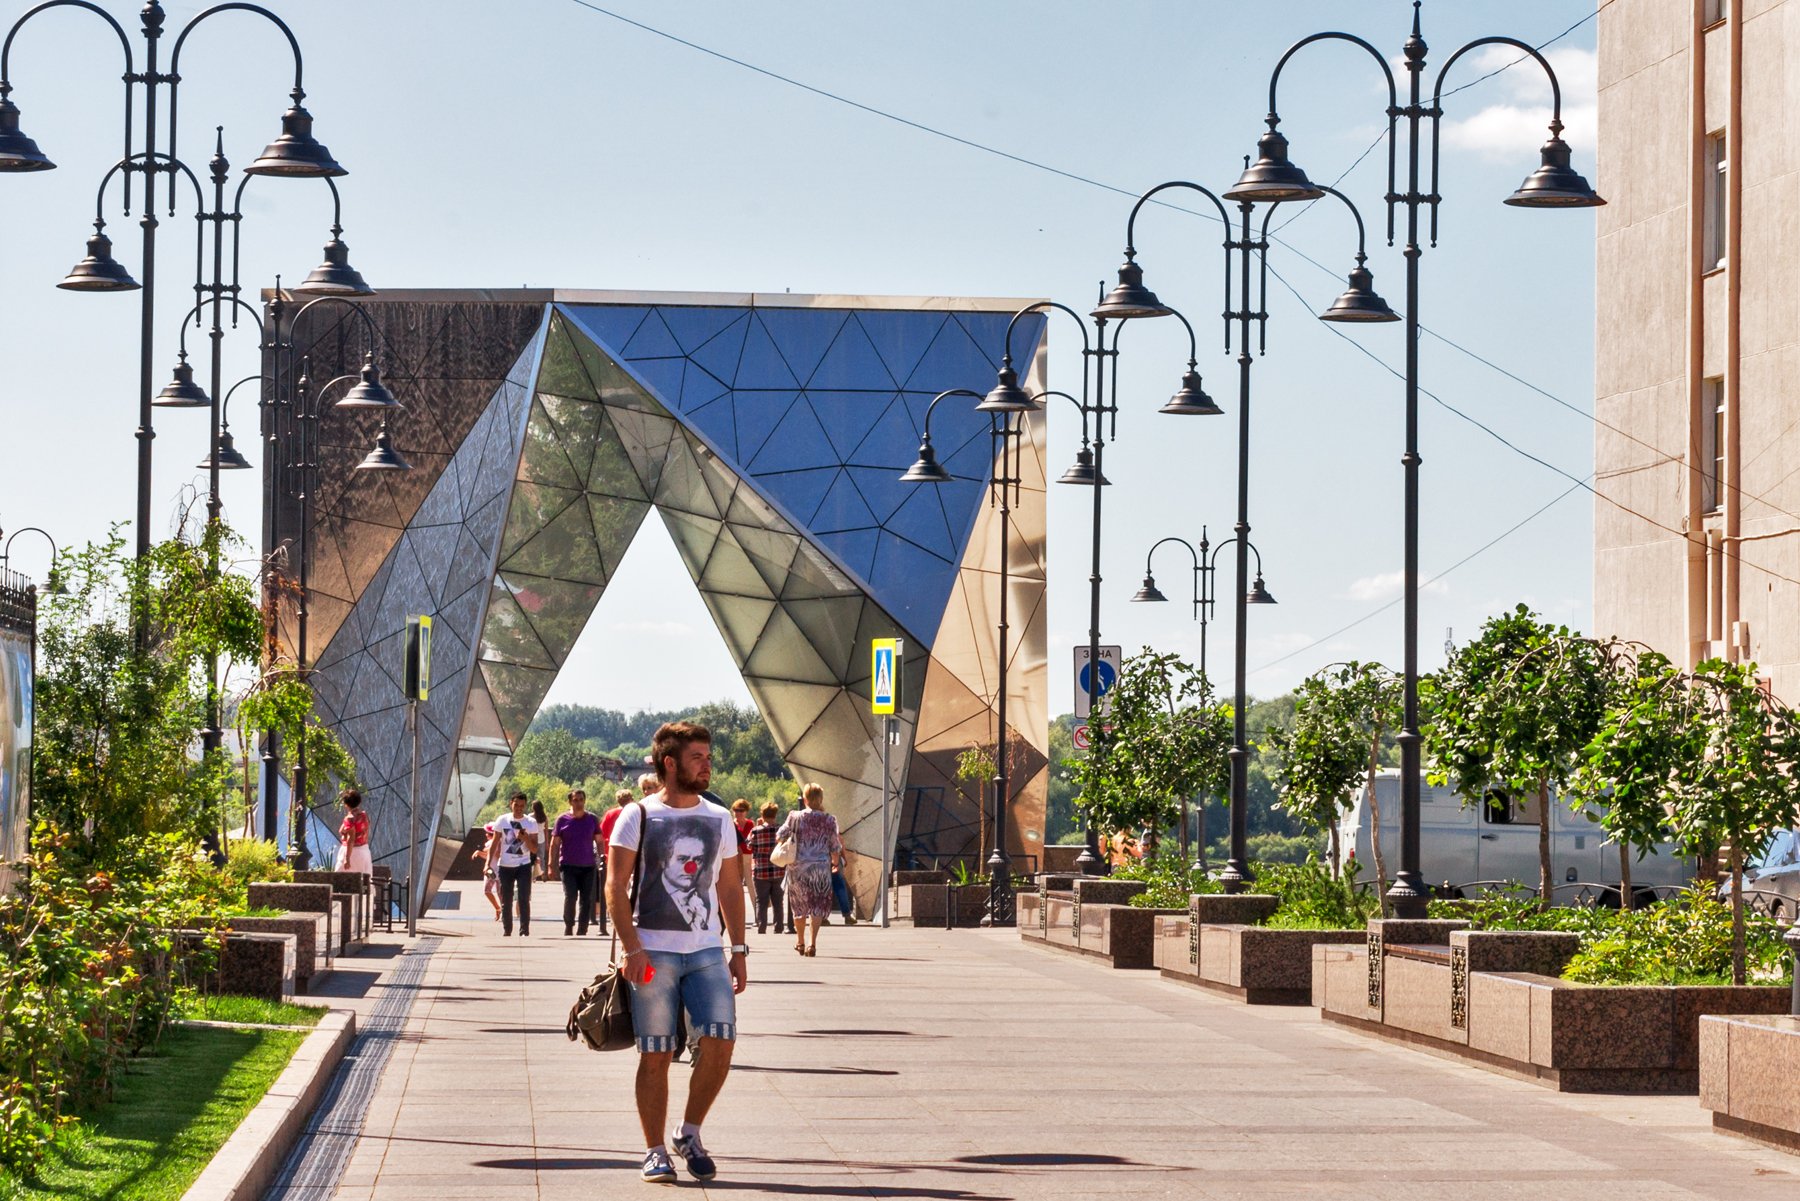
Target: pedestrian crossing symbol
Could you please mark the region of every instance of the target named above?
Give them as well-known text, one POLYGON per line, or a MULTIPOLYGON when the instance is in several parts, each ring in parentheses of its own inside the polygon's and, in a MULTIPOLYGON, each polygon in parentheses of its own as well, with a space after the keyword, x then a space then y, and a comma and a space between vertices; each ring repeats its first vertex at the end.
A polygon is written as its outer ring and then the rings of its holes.
POLYGON ((900 658, 902 642, 897 638, 872 639, 872 657, 871 712, 875 715, 892 715, 898 713, 900 692, 900 658))

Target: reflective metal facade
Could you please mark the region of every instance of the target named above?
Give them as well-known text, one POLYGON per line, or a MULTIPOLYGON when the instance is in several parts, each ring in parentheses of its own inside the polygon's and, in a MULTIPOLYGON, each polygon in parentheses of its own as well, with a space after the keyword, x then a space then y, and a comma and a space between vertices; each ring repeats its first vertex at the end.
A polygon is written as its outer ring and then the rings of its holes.
MULTIPOLYGON (((980 812, 953 780, 956 754, 993 738, 999 512, 988 504, 988 419, 953 397, 933 414, 933 438, 956 482, 931 487, 898 482, 916 452, 926 404, 941 389, 991 387, 1014 302, 654 296, 467 294, 468 328, 516 331, 513 340, 482 336, 483 361, 467 361, 467 345, 414 356, 384 372, 410 410, 392 428, 400 450, 454 448, 412 475, 413 510, 384 492, 380 522, 361 521, 348 459, 323 463, 321 496, 339 496, 314 525, 314 560, 379 564, 361 585, 348 567, 329 578, 342 613, 312 607, 318 706, 357 757, 374 822, 376 860, 402 862, 411 758, 398 686, 404 617, 429 611, 437 616, 432 698, 420 709, 422 823, 438 847, 436 877, 479 813, 643 521, 653 513, 666 527, 796 780, 821 782, 852 852, 852 882, 865 896, 875 888, 881 827, 880 724, 868 712, 869 639, 898 635, 907 645, 898 829, 901 854, 923 858, 975 853, 980 812), (465 395, 477 380, 487 399, 472 406, 465 395)), ((1011 848, 1033 856, 1041 844, 1046 760, 1042 421, 1028 422, 1025 494, 1012 520, 1011 848)), ((388 294, 368 307, 383 333, 429 325, 457 294, 388 294)), ((1037 362, 1044 322, 1032 315, 1014 329, 1012 353, 1020 365, 1037 362)), ((349 340, 337 349, 346 362, 361 351, 349 340)))

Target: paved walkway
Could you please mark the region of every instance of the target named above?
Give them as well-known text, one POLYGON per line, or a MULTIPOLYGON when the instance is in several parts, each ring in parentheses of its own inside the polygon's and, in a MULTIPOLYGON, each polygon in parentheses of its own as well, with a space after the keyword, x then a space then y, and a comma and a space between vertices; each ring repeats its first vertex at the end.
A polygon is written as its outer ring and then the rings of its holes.
MULTIPOLYGON (((736 1067, 706 1130, 721 1173, 706 1192, 992 1201, 1133 1196, 1199 1198, 1379 1197, 1393 1190, 1456 1198, 1724 1198, 1745 1201, 1800 1197, 1800 1159, 1713 1132, 1693 1097, 1574 1097, 1328 1027, 1310 1009, 1250 1009, 1143 973, 1113 972, 1094 963, 1023 946, 1012 932, 849 929, 827 928, 816 959, 798 959, 785 938, 755 936, 736 1067)), ((632 1053, 594 1054, 564 1039, 567 1005, 605 957, 604 941, 562 939, 557 922, 539 922, 531 938, 502 940, 492 921, 449 914, 423 924, 443 938, 427 962, 414 1006, 384 1068, 335 1195, 344 1200, 582 1198, 656 1193, 636 1179, 641 1151, 631 1097, 632 1053)))

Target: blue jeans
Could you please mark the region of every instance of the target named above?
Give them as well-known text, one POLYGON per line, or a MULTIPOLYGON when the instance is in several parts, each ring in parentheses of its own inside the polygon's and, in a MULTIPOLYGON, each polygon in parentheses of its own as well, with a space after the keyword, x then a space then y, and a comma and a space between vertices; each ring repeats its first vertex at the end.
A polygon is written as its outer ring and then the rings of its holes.
POLYGON ((723 947, 687 953, 647 950, 654 972, 651 980, 642 985, 632 985, 632 1016, 639 1052, 675 1052, 679 1050, 678 1007, 686 1009, 690 1035, 731 1041, 735 1040, 735 993, 723 947))
POLYGON ((847 882, 841 871, 834 871, 831 875, 831 881, 836 906, 847 923, 851 919, 852 911, 852 904, 847 882))

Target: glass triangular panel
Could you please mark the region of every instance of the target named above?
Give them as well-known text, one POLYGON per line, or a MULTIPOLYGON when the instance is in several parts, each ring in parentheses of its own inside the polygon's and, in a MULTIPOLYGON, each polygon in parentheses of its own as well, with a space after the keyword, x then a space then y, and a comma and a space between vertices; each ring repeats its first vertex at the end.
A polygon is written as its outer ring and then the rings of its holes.
POLYGON ((867 646, 857 641, 863 607, 867 602, 860 596, 783 601, 783 608, 828 665, 836 668, 839 679, 849 678, 857 668, 861 658, 868 654, 867 646))
MULTIPOLYGON (((943 312, 901 311, 858 311, 852 319, 878 354, 894 387, 898 388, 909 376, 949 315, 943 312)), ((821 387, 845 386, 856 387, 857 382, 841 383, 815 376, 821 387)))
MULTIPOLYGON (((937 334, 912 370, 902 381, 906 390, 935 393, 951 388, 967 388, 983 391, 990 387, 998 366, 999 352, 990 359, 988 353, 974 342, 964 328, 950 315, 941 325, 937 334)), ((1015 367, 1027 364, 1031 360, 1015 358, 1015 367)), ((1020 342, 1015 335, 1015 353, 1020 342)))
POLYGON ((530 724, 555 678, 555 671, 497 662, 482 661, 481 669, 498 718, 508 741, 515 747, 530 724))
MULTIPOLYGON (((889 410, 898 406, 897 393, 890 389, 875 391, 807 389, 806 396, 841 461, 849 462, 857 458, 856 451, 865 445, 874 430, 879 429, 889 410)), ((902 420, 896 426, 909 432, 903 437, 888 436, 887 441, 878 444, 887 452, 863 453, 859 461, 880 465, 911 461, 920 440, 908 421, 902 420)), ((940 411, 959 403, 971 406, 976 402, 958 397, 949 397, 938 407, 940 411)))
POLYGON ((595 447, 603 436, 604 408, 597 403, 577 401, 549 395, 539 395, 538 400, 555 426, 558 439, 576 474, 576 481, 572 486, 581 487, 589 476, 595 447))
POLYGON ((757 313, 753 312, 749 322, 737 372, 732 381, 733 388, 738 391, 764 389, 793 389, 799 387, 799 382, 765 328, 757 313))
POLYGON ((697 583, 702 591, 727 595, 774 598, 776 592, 739 545, 729 527, 724 527, 716 536, 704 569, 697 583))
POLYGON ((525 614, 521 600, 506 583, 497 577, 493 582, 479 653, 482 659, 554 670, 556 663, 525 614))
POLYGON ((662 318, 660 309, 651 309, 622 349, 622 356, 628 360, 636 360, 648 358, 678 358, 686 356, 662 318))
POLYGON ((786 532, 785 528, 775 529, 732 523, 728 528, 762 576, 772 594, 778 594, 785 586, 801 542, 799 535, 786 532))
POLYGON ((577 344, 588 341, 596 343, 609 354, 619 354, 651 313, 649 307, 628 305, 557 305, 557 316, 565 316, 572 325, 577 344))
POLYGON ((527 541, 502 558, 501 566, 503 570, 598 585, 609 579, 597 545, 589 506, 578 497, 527 541))
MULTIPOLYGON (((878 350, 865 327, 864 318, 868 316, 892 316, 896 314, 855 314, 842 323, 830 346, 817 366, 804 380, 807 389, 890 390, 898 387, 900 376, 893 372, 892 365, 878 350)), ((903 314, 916 319, 920 314, 903 314)))
POLYGON ((817 717, 840 692, 835 685, 821 685, 760 678, 746 675, 745 683, 769 727, 771 735, 784 757, 801 739, 817 717))
POLYGON ((842 310, 778 309, 757 309, 757 315, 789 368, 802 386, 806 385, 849 318, 849 312, 842 310))
POLYGON ((704 307, 670 306, 658 310, 685 354, 691 354, 747 315, 745 309, 733 307, 704 307))
POLYGON ((587 499, 594 537, 607 581, 611 580, 651 506, 649 502, 590 494, 587 499))
POLYGON ((668 508, 659 505, 658 510, 690 575, 698 580, 711 553, 713 543, 722 528, 721 521, 668 508))
POLYGON ((558 314, 553 317, 534 386, 536 390, 579 399, 597 400, 597 393, 591 378, 583 366, 577 341, 572 340, 566 321, 558 314))
POLYGON ((629 465, 629 473, 612 453, 610 444, 597 449, 594 468, 588 486, 590 491, 649 499, 658 490, 671 445, 677 439, 676 424, 672 418, 635 409, 608 406, 607 420, 629 465))
POLYGON ((749 310, 739 310, 734 319, 700 344, 689 349, 688 355, 692 362, 723 384, 733 385, 749 325, 749 310))
POLYGON ((834 466, 820 468, 754 475, 756 484, 791 514, 796 522, 802 527, 809 523, 841 469, 834 466))
POLYGON ((809 525, 814 534, 821 536, 839 531, 877 527, 879 522, 863 499, 857 485, 848 472, 844 470, 834 482, 809 525))
POLYGON ((560 667, 577 641, 604 590, 604 585, 503 573, 502 579, 548 651, 555 666, 560 667))
POLYGON ((739 462, 751 465, 802 395, 796 390, 738 393, 734 398, 733 407, 739 462))
POLYGON ((861 594, 861 589, 817 546, 803 540, 795 556, 782 589, 783 600, 861 594))
MULTIPOLYGON (((545 401, 556 401, 555 397, 539 394, 534 400, 526 429, 517 471, 519 480, 573 489, 583 487, 583 475, 578 472, 565 451, 556 425, 545 409, 545 401)), ((583 402, 563 401, 567 405, 578 406, 583 402)))
POLYGON ((804 633, 786 612, 778 609, 771 616, 743 669, 746 675, 755 675, 767 679, 836 685, 842 680, 842 672, 827 664, 813 648, 804 633))
POLYGON ((759 476, 770 473, 811 468, 840 461, 836 452, 812 408, 803 398, 798 398, 787 410, 773 432, 746 465, 750 473, 759 476))
POLYGON ((708 606, 735 662, 740 668, 746 663, 775 607, 775 601, 743 596, 708 595, 707 600, 708 606))
POLYGON ((501 556, 503 561, 581 497, 582 491, 522 481, 516 484, 507 513, 501 556))

